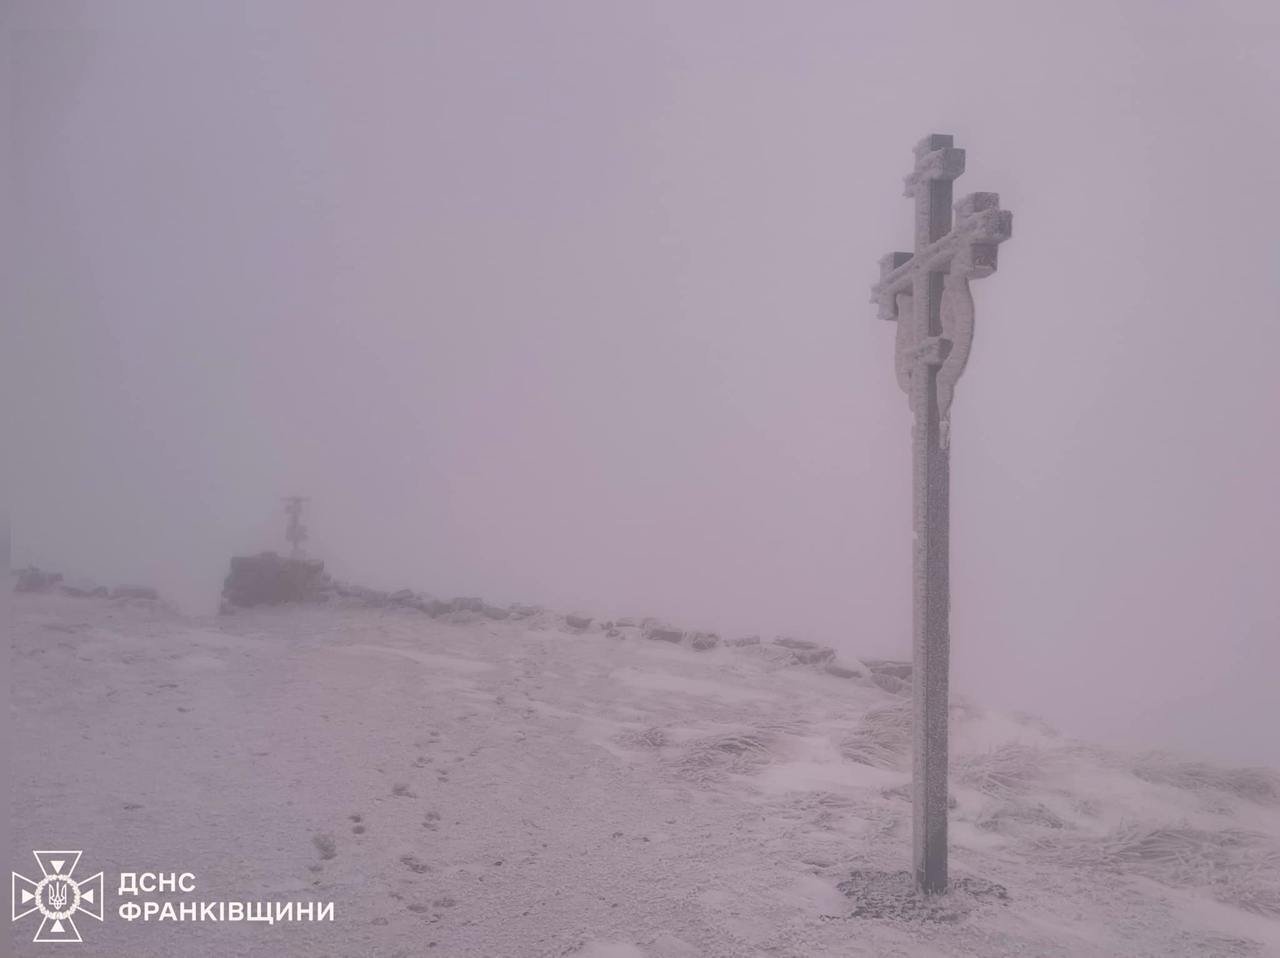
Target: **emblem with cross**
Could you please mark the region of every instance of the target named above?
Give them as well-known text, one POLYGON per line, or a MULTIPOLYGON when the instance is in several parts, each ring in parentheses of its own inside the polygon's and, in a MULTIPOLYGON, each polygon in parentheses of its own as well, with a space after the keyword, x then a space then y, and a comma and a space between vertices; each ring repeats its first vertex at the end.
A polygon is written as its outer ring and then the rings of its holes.
POLYGON ((916 886, 925 893, 940 893, 947 888, 947 795, 949 664, 949 538, 950 410, 955 386, 966 365, 974 331, 974 305, 969 280, 990 275, 996 269, 998 245, 1011 236, 1012 213, 1000 208, 997 193, 973 193, 954 204, 955 219, 952 223, 952 185, 964 169, 965 151, 953 147, 953 136, 933 133, 915 146, 915 169, 906 179, 905 195, 915 199, 914 253, 893 252, 880 259, 881 279, 871 290, 881 319, 896 320, 896 373, 913 413, 914 536, 913 625, 913 859, 916 886))
POLYGON ((73 916, 83 913, 99 921, 103 921, 103 873, 99 872, 87 879, 76 881, 73 875, 82 853, 78 850, 33 852, 43 876, 38 882, 12 871, 12 920, 16 921, 37 910, 42 917, 33 942, 78 942, 82 940, 73 916))

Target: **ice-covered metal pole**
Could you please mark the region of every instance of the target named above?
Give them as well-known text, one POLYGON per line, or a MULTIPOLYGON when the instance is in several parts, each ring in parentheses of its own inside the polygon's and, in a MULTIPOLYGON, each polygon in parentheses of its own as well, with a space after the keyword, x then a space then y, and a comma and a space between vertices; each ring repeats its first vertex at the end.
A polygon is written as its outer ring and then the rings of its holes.
POLYGON ((907 394, 913 415, 914 574, 913 587, 913 860, 916 885, 925 893, 942 893, 947 887, 947 800, 949 664, 949 475, 950 406, 956 382, 964 368, 972 339, 974 314, 968 281, 995 271, 997 245, 1011 235, 1012 213, 1000 209, 997 194, 974 193, 955 204, 956 224, 952 224, 952 186, 964 169, 964 151, 953 147, 953 137, 934 133, 915 146, 915 168, 906 181, 906 195, 915 199, 914 253, 893 252, 881 260, 881 281, 872 290, 881 318, 897 320, 896 367, 899 384, 907 394))

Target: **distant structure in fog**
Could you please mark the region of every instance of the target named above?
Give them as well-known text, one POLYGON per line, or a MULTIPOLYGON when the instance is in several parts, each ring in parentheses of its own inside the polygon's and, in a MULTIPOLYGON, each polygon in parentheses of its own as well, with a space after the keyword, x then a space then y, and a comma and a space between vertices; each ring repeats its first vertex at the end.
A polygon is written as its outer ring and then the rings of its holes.
POLYGON ((964 172, 965 151, 953 147, 953 136, 932 134, 915 146, 915 168, 905 181, 905 195, 915 200, 914 253, 893 252, 880 259, 881 280, 872 288, 880 319, 897 320, 896 368, 899 385, 907 393, 913 414, 914 536, 913 631, 913 856, 916 887, 924 893, 941 893, 947 889, 947 811, 949 656, 949 454, 950 408, 955 385, 966 364, 974 330, 974 305, 969 280, 987 276, 996 270, 998 244, 1011 237, 1012 213, 1001 209, 996 193, 972 193, 955 204, 956 222, 952 224, 952 181, 964 172))
POLYGON ((285 509, 288 520, 286 532, 286 538, 291 547, 290 556, 294 558, 301 558, 303 554, 303 544, 309 537, 302 519, 303 506, 309 497, 293 496, 284 498, 286 504, 285 509))

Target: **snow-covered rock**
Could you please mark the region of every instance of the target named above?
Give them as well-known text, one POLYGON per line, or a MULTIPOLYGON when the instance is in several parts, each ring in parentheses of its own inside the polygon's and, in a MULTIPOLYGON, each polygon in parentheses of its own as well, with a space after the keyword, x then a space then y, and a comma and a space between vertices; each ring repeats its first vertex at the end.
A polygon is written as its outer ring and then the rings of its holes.
POLYGON ((848 679, 860 677, 863 673, 854 668, 835 662, 828 662, 823 670, 828 674, 840 678, 848 679))
POLYGON ((683 641, 685 633, 679 630, 664 626, 653 626, 644 630, 643 635, 647 639, 678 644, 683 641))
POLYGON ((43 592, 51 590, 59 584, 63 578, 62 574, 43 571, 33 565, 16 571, 15 591, 22 592, 43 592))
POLYGON ((714 648, 720 643, 720 639, 718 635, 714 633, 695 632, 689 634, 688 639, 690 647, 697 651, 706 651, 714 648))
POLYGON ((85 579, 74 579, 61 582, 58 586, 58 591, 65 595, 81 598, 107 598, 110 594, 110 590, 106 587, 85 579))
POLYGON ((323 561, 283 557, 273 552, 264 552, 257 555, 233 557, 230 563, 230 570, 223 587, 223 602, 227 607, 246 608, 261 605, 276 605, 289 602, 317 601, 327 586, 323 561))
POLYGON ((159 596, 158 591, 152 587, 137 585, 120 585, 111 591, 111 598, 124 599, 158 600, 159 596))
POLYGON ((835 658, 835 650, 828 646, 809 640, 805 640, 786 637, 778 637, 773 640, 774 645, 788 650, 793 660, 800 664, 824 664, 835 658))

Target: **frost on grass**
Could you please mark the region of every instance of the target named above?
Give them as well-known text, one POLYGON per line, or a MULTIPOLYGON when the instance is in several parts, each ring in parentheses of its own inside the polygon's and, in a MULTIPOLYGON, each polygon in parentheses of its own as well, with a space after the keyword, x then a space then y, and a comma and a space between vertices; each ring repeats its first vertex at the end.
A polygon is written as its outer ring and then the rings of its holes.
POLYGON ((704 737, 690 743, 676 762, 676 771, 681 777, 700 783, 714 781, 728 774, 752 774, 771 762, 771 749, 776 738, 768 732, 753 729, 704 737))
POLYGON ((958 786, 972 789, 991 799, 977 816, 973 824, 985 831, 1008 833, 1021 825, 1036 828, 1062 829, 1070 827, 1071 823, 1043 802, 1043 780, 1048 773, 1069 767, 1069 757, 1061 750, 1010 742, 980 753, 969 753, 953 756, 951 763, 952 782, 958 786))
POLYGON ((974 824, 983 831, 1006 833, 1014 830, 1018 826, 1027 826, 1054 829, 1062 829, 1071 827, 1070 823, 1042 802, 1013 800, 1000 802, 993 807, 983 810, 975 819, 974 824))
POLYGON ((1205 762, 1187 761, 1161 752, 1148 752, 1135 759, 1131 771, 1140 779, 1157 784, 1164 784, 1199 793, 1222 793, 1261 804, 1273 805, 1280 804, 1280 774, 1271 769, 1250 767, 1224 767, 1205 762))
POLYGON ((626 748, 647 749, 660 749, 670 744, 670 739, 665 730, 659 727, 651 727, 639 730, 627 730, 620 733, 614 738, 616 742, 626 748))
POLYGON ((912 731, 912 714, 910 701, 902 701, 871 709, 864 714, 858 726, 840 745, 840 750, 845 757, 860 764, 883 768, 895 769, 900 767, 911 745, 912 731))
POLYGON ((956 784, 974 789, 986 795, 997 798, 1009 798, 1026 792, 1043 775, 1048 760, 1043 749, 1018 743, 1006 743, 986 752, 957 755, 952 758, 950 771, 956 784))
POLYGON ((1198 887, 1207 889, 1218 901, 1262 915, 1280 916, 1280 842, 1265 834, 1243 830, 1208 831, 1183 825, 1151 825, 1131 824, 1118 829, 1102 839, 1040 840, 1033 845, 1046 860, 1062 866, 1095 868, 1120 873, 1137 874, 1174 887, 1198 887))

